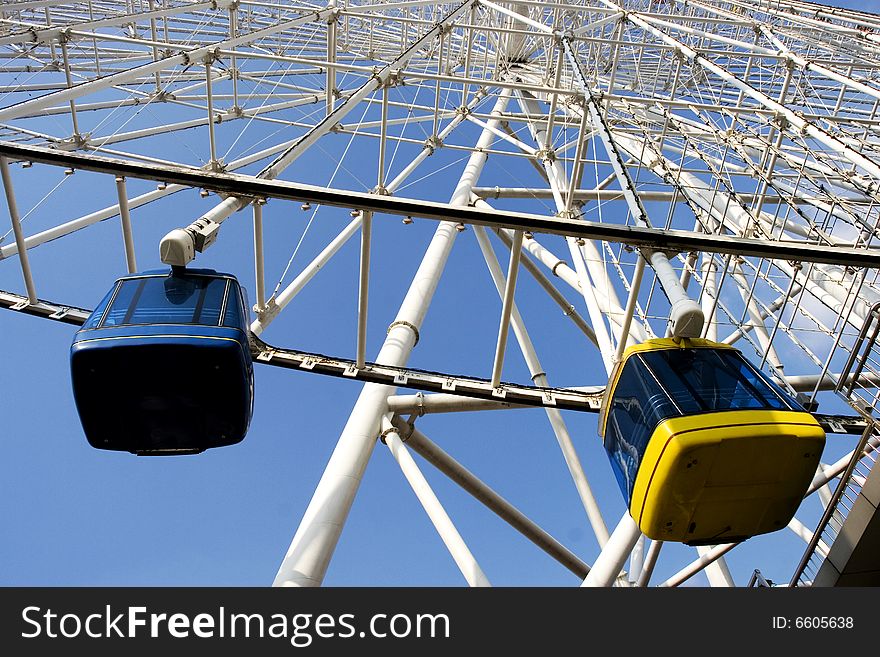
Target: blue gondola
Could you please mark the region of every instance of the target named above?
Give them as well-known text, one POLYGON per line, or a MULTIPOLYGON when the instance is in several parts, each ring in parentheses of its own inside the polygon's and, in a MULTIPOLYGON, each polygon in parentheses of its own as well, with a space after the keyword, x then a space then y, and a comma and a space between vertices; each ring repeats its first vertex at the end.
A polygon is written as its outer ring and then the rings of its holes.
POLYGON ((188 454, 241 442, 247 431, 253 410, 253 368, 249 346, 246 296, 235 277, 203 268, 175 271, 153 270, 121 277, 76 334, 71 347, 71 375, 74 397, 86 438, 93 447, 145 455, 188 454))

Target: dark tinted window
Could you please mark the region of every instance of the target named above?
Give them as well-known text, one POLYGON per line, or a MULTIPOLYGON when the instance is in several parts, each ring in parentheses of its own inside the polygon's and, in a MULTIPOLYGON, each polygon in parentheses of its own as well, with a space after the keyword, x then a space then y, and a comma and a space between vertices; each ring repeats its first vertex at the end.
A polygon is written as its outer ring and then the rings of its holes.
POLYGON ((220 314, 227 286, 227 279, 196 276, 181 277, 165 276, 132 279, 122 281, 119 290, 101 326, 115 326, 133 324, 197 324, 215 326, 220 324, 220 314))
POLYGON ((607 415, 604 440, 605 447, 609 454, 613 470, 626 499, 630 500, 636 475, 645 450, 654 430, 663 419, 676 416, 680 414, 638 356, 629 357, 617 382, 607 415))
POLYGON ((243 330, 247 329, 247 320, 246 307, 243 302, 240 294, 241 288, 236 285, 231 285, 228 295, 226 308, 223 320, 223 326, 230 327, 239 328, 243 330))
POLYGON ((92 329, 97 327, 103 315, 106 308, 116 289, 115 284, 113 287, 95 308, 84 323, 81 329, 92 329))
POLYGON ((644 353, 642 357, 684 413, 693 413, 745 409, 786 409, 790 407, 777 392, 745 359, 739 352, 731 349, 674 349, 644 353))

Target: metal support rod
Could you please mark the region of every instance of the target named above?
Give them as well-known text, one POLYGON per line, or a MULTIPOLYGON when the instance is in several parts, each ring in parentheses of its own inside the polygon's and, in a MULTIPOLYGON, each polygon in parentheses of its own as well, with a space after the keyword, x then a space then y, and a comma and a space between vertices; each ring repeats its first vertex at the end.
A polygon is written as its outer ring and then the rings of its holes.
MULTIPOLYGON (((220 49, 233 48, 239 45, 247 44, 276 33, 286 31, 304 24, 324 20, 333 10, 324 9, 319 11, 311 11, 307 14, 288 21, 283 21, 266 28, 232 39, 213 43, 154 62, 142 65, 76 85, 71 88, 43 95, 10 107, 0 109, 0 122, 7 122, 13 119, 37 114, 44 108, 152 75, 155 71, 162 71, 203 59, 208 54, 220 49)), ((194 9, 195 5, 182 5, 175 11, 184 11, 188 6, 194 9)))
MULTIPOLYGON (((813 531, 807 527, 794 516, 789 522, 787 526, 793 533, 799 537, 808 545, 809 545, 813 535, 813 531)), ((826 558, 829 551, 829 547, 824 541, 820 540, 816 546, 817 553, 824 558, 826 558)))
POLYGON ((622 517, 587 576, 582 583, 581 587, 610 587, 615 582, 632 550, 641 535, 640 529, 626 510, 622 517))
POLYGON ((629 586, 635 585, 641 575, 644 563, 644 551, 646 538, 643 534, 636 542, 630 555, 630 567, 627 580, 629 586))
MULTIPOLYGON (((264 330, 284 307, 289 303, 318 271, 356 231, 360 224, 363 212, 369 212, 365 210, 346 227, 302 272, 297 278, 270 303, 268 312, 262 314, 251 324, 251 330, 258 334, 264 330)), ((426 145, 420 152, 385 188, 388 193, 395 191, 409 176, 434 150, 433 145, 426 145)), ((441 139, 449 135, 463 120, 463 116, 458 114, 441 132, 441 139)))
MULTIPOLYGON (((237 65, 237 59, 235 55, 231 55, 230 62, 229 72, 232 83, 233 97, 233 109, 236 113, 240 109, 238 88, 239 72, 237 65)), ((234 4, 230 4, 229 11, 229 36, 232 40, 238 36, 238 5, 234 4)))
POLYGON ((264 306, 264 312, 258 313, 258 317, 251 325, 250 330, 257 335, 261 334, 283 308, 287 306, 290 302, 333 256, 357 231, 361 224, 362 216, 361 214, 352 221, 311 261, 294 280, 275 297, 271 298, 264 306))
MULTIPOLYGON (((585 111, 582 116, 578 132, 577 146, 575 150, 574 163, 572 173, 570 177, 565 198, 565 206, 564 210, 567 214, 572 210, 575 194, 575 190, 579 187, 583 170, 583 163, 582 159, 584 146, 588 139, 592 134, 588 129, 588 115, 585 111)), ((562 53, 560 52, 559 57, 562 62, 562 53)))
POLYGON ((400 467, 403 473, 470 587, 485 587, 492 586, 480 567, 412 457, 388 417, 384 416, 382 420, 382 439, 389 449, 400 467))
POLYGON ((389 411, 400 415, 413 414, 420 416, 427 414, 495 410, 518 409, 531 408, 527 406, 508 402, 466 397, 456 394, 437 393, 429 394, 419 392, 415 394, 389 396, 387 402, 389 411))
MULTIPOLYGON (((734 587, 735 583, 728 567, 723 557, 719 557, 711 563, 707 565, 705 570, 710 586, 715 587, 734 587)), ((698 546, 697 551, 700 556, 709 553, 714 546, 698 546)))
POLYGON ((360 370, 365 366, 366 358, 366 348, 370 263, 372 217, 372 213, 368 211, 362 213, 361 232, 358 309, 356 359, 357 366, 360 370))
MULTIPOLYGON (((544 134, 544 140, 540 144, 541 149, 548 151, 552 149, 554 124, 559 95, 554 93, 551 96, 550 106, 548 112, 548 117, 544 134)), ((553 87, 558 89, 563 67, 564 60, 561 50, 557 55, 557 59, 553 87)))
MULTIPOLYGON (((604 546, 608 539, 608 531, 597 502, 593 493, 566 425, 558 409, 546 408, 547 416, 595 535, 600 547, 604 546)), ((548 380, 522 318, 515 304, 512 304, 511 322, 517 340, 535 385, 548 386, 548 380)), ((498 293, 501 296, 507 287, 499 264, 483 227, 475 227, 474 231, 498 293)))
POLYGON ((569 570, 582 579, 588 574, 590 567, 496 492, 417 429, 407 424, 399 417, 395 417, 391 422, 408 437, 405 443, 426 460, 446 475, 502 519, 569 570))
POLYGON ((439 106, 441 95, 441 84, 440 77, 443 73, 442 68, 443 60, 444 40, 445 32, 441 30, 439 36, 439 46, 437 58, 437 80, 435 84, 434 95, 433 124, 431 136, 435 136, 438 134, 439 116, 439 106))
POLYGON ((211 60, 207 58, 205 62, 206 80, 207 107, 210 153, 210 164, 215 166, 218 162, 216 148, 214 123, 215 119, 213 108, 212 83, 212 73, 211 60))
MULTIPOLYGON (((521 264, 534 278, 562 310, 564 315, 570 319, 577 327, 594 345, 599 346, 594 332, 573 306, 543 273, 526 253, 521 260, 521 264)), ((512 245, 512 240, 506 231, 496 229, 495 232, 509 249, 512 245)), ((476 205, 478 207, 484 201, 478 201, 476 205)))
POLYGON ((8 208, 24 282, 26 287, 28 299, 31 304, 39 303, 35 288, 30 267, 18 210, 12 181, 9 169, 8 159, 0 155, 0 172, 6 196, 8 208))
POLYGON ((676 587, 728 552, 740 543, 729 543, 715 546, 703 554, 696 560, 659 585, 661 587, 676 587))
POLYGON ((265 275, 263 241, 263 200, 259 199, 252 203, 253 215, 254 239, 255 269, 256 293, 256 309, 258 313, 264 309, 266 301, 265 292, 265 275))
MULTIPOLYGON (((326 112, 327 116, 331 115, 334 110, 336 87, 336 69, 332 66, 327 66, 325 87, 326 99, 326 112)), ((332 64, 336 62, 336 56, 337 18, 335 14, 328 19, 327 26, 327 59, 328 63, 332 64)), ((336 8, 336 0, 330 0, 327 7, 336 8)))
POLYGON ((646 262, 643 256, 639 255, 637 259, 630 288, 630 292, 625 310, 623 324, 614 359, 617 362, 621 361, 625 350, 631 338, 630 331, 633 317, 638 300, 638 296, 646 262))
POLYGON ((701 304, 706 320, 705 337, 710 340, 717 341, 718 337, 718 323, 714 316, 713 310, 715 306, 717 297, 716 280, 717 265, 712 254, 703 253, 702 258, 701 269, 703 276, 703 287, 701 299, 701 304))
MULTIPOLYGON (((274 581, 275 586, 320 586, 338 541, 372 451, 382 418, 387 408, 386 399, 395 391, 392 386, 368 383, 363 388, 313 495, 274 581)), ((376 359, 377 363, 396 366, 404 366, 417 341, 419 328, 427 311, 458 232, 452 222, 442 222, 438 226, 381 349, 376 359)), ((480 150, 491 144, 491 132, 484 131, 466 165, 450 201, 452 206, 468 204, 472 188, 477 182, 488 155, 480 150)), ((509 92, 503 92, 493 110, 500 114, 508 104, 509 92)))
MULTIPOLYGON (((761 317, 759 307, 742 269, 742 259, 734 258, 732 274, 734 279, 738 284, 739 291, 744 303, 744 313, 749 315, 754 332, 764 355, 760 367, 768 360, 778 372, 782 372, 783 366, 771 342, 765 325, 761 317)), ((758 277, 756 272, 756 283, 758 277)))
MULTIPOLYGON (((781 324, 786 305, 788 301, 796 292, 796 287, 797 273, 802 268, 798 262, 794 264, 795 271, 790 279, 788 287, 782 299, 781 304, 778 309, 778 314, 772 330, 769 336, 766 348, 758 367, 763 368, 764 364, 768 358, 777 333, 781 324)), ((763 315, 759 313, 758 318, 763 323, 763 315)))
POLYGON ((137 272, 137 266, 131 224, 131 222, 125 178, 120 176, 115 179, 120 212, 121 223, 127 267, 129 273, 133 273, 137 272))
POLYGON ((654 540, 648 549, 642 569, 642 571, 636 583, 636 587, 647 587, 657 562, 660 551, 663 545, 663 541, 654 540))
POLYGON ((815 530, 812 538, 804 554, 792 576, 789 586, 796 586, 806 566, 814 552, 828 523, 837 509, 838 502, 846 489, 852 473, 862 456, 869 440, 874 434, 876 428, 873 421, 869 421, 862 435, 858 444, 840 477, 831 499, 826 505, 822 516, 815 530))
MULTIPOLYGON (((258 179, 273 180, 319 139, 330 132, 356 107, 372 93, 383 86, 394 72, 405 66, 426 44, 439 35, 467 9, 475 0, 465 0, 411 45, 404 52, 373 75, 341 104, 298 139, 257 174, 258 179)), ((243 207, 247 201, 237 196, 230 196, 203 215, 189 226, 189 230, 176 229, 172 231, 161 241, 160 250, 165 256, 163 260, 167 264, 185 265, 194 258, 195 246, 194 234, 204 230, 213 236, 224 220, 243 207)), ((332 8, 314 14, 316 20, 329 17, 337 9, 332 8)), ((212 243, 206 239, 205 245, 212 243)), ((4 114, 0 109, 0 118, 4 114)))
POLYGON ((512 309, 515 290, 519 269, 519 264, 522 251, 523 231, 517 230, 514 234, 510 255, 505 286, 502 298, 502 310, 497 340, 491 379, 493 387, 498 387, 500 383, 512 309))
MULTIPOLYGON (((71 88, 73 85, 67 47, 66 39, 61 39, 61 47, 67 88, 71 88)), ((74 139, 78 139, 80 134, 78 124, 75 101, 70 98, 69 105, 72 125, 73 135, 74 139)))
MULTIPOLYGON (((155 16, 151 16, 149 20, 150 22, 151 39, 153 43, 152 48, 153 62, 160 60, 158 46, 155 45, 158 41, 157 29, 155 16)), ((154 72, 155 91, 157 94, 161 92, 161 82, 160 71, 154 72)), ((150 15, 154 12, 155 8, 154 0, 149 0, 148 6, 150 15)))
POLYGON ((388 86, 382 88, 381 124, 380 131, 379 156, 377 179, 377 192, 382 193, 384 189, 385 175, 385 166, 387 142, 388 114, 388 86))

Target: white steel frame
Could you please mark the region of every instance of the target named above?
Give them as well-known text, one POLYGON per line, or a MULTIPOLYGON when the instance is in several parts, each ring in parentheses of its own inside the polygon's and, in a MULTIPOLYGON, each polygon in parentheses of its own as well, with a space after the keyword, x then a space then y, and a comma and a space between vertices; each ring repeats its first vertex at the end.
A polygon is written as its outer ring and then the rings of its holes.
MULTIPOLYGON (((785 387, 815 399, 837 383, 851 343, 880 297, 876 244, 880 225, 880 16, 789 0, 602 0, 516 1, 335 0, 286 4, 248 0, 89 0, 72 3, 13 0, 0 6, 0 166, 14 242, 0 245, 0 260, 17 259, 25 294, 3 304, 54 318, 73 317, 42 302, 27 252, 119 215, 126 271, 138 270, 131 215, 159 199, 194 188, 223 196, 213 208, 168 232, 160 249, 167 264, 188 264, 223 235, 222 222, 250 204, 253 223, 254 335, 260 335, 352 237, 360 233, 354 373, 370 365, 405 368, 458 235, 471 226, 501 303, 494 352, 486 355, 490 387, 501 392, 511 331, 537 388, 551 386, 526 326, 518 278, 526 271, 574 323, 609 373, 627 345, 657 336, 709 337, 736 344, 785 387), (436 229, 377 356, 371 362, 367 341, 374 223, 389 216, 436 219, 436 229), (269 293, 265 252, 268 199, 351 207, 352 219, 284 288, 269 293), (26 235, 14 191, 34 162, 113 174, 118 202, 26 235), (283 177, 293 163, 319 150, 330 134, 379 147, 367 191, 309 186, 283 177), (422 197, 412 181, 436 153, 459 154, 458 177, 443 203, 422 197), (287 135, 226 161, 220 142, 253 122, 287 135), (194 133, 205 147, 202 161, 168 161, 152 139, 194 133), (505 187, 481 184, 481 174, 501 166, 529 173, 505 187), (158 180, 157 190, 129 197, 127 179, 158 180), (111 132, 104 125, 116 115, 129 118, 111 132), (394 157, 399 149, 412 154, 402 166, 394 157)), ((599 549, 592 566, 560 544, 415 428, 417 418, 429 413, 522 408, 503 400, 475 400, 447 394, 405 396, 392 385, 366 382, 275 577, 275 586, 321 585, 377 439, 387 444, 469 585, 486 586, 488 580, 420 471, 407 446, 451 477, 579 577, 585 585, 647 586, 661 554, 659 541, 647 546, 627 513, 609 528, 559 408, 544 408, 599 549)), ((663 584, 675 586, 703 569, 712 585, 734 585, 722 556, 736 546, 701 547, 696 561, 663 584)), ((790 529, 810 543, 811 530, 796 518, 790 529)), ((877 387, 878 373, 865 372, 862 385, 877 387)))

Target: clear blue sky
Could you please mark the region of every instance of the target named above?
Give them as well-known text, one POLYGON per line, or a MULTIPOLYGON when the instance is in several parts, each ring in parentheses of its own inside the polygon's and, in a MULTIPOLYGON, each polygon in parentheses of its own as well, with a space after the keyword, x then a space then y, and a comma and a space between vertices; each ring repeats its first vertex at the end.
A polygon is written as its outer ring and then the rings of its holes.
MULTIPOLYGON (((74 327, 0 311, 0 410, 4 418, 0 467, 0 516, 4 524, 0 549, 0 585, 270 585, 361 386, 357 383, 256 366, 256 411, 245 442, 194 457, 152 459, 95 450, 86 443, 73 405, 69 382, 68 351, 74 327)), ((592 563, 598 549, 542 410, 427 417, 418 423, 422 430, 585 560, 592 563)), ((325 580, 325 585, 464 585, 462 578, 386 448, 378 444, 325 580)), ((410 365, 488 376, 500 304, 470 229, 458 238, 410 365)), ((354 355, 357 292, 357 238, 351 241, 264 335, 269 342, 340 355, 354 355)), ((576 578, 424 463, 422 468, 489 578, 495 585, 577 585, 576 578)), ((31 261, 40 297, 92 307, 125 267, 117 218, 31 251, 31 261)), ((379 217, 375 226, 368 354, 375 356, 436 224, 424 220, 405 227, 395 218, 379 217)), ((522 308, 545 367, 558 385, 603 385, 593 353, 525 274, 517 294, 532 301, 522 308)), ((157 242, 169 229, 185 225, 218 201, 186 192, 133 213, 139 268, 159 267, 157 242)), ((25 223, 27 234, 115 202, 113 180, 77 171, 25 223)), ((611 529, 625 508, 596 435, 594 415, 566 413, 568 425, 611 529)), ((738 584, 755 568, 780 581, 787 578, 804 544, 788 533, 754 539, 729 557, 738 584)), ((254 300, 249 213, 243 212, 224 223, 220 241, 198 260, 198 265, 236 272, 254 300)), ((294 205, 273 202, 265 208, 269 290, 279 278, 310 215, 294 205)), ((327 152, 302 159, 284 176, 291 179, 326 185, 348 139, 336 135, 321 145, 327 152)), ((419 184, 418 195, 445 201, 461 168, 462 152, 439 152, 415 178, 457 162, 419 184)), ((347 211, 321 209, 285 283, 350 219, 347 211)), ((20 209, 29 210, 63 177, 58 171, 13 168, 20 209)), ((361 171, 351 153, 334 184, 362 191, 374 186, 372 162, 361 171)), ((175 157, 207 159, 203 138, 185 133, 163 144, 175 157)), ((695 558, 693 549, 666 549, 655 582, 695 558)), ((0 289, 23 291, 17 259, 0 260, 0 289)), ((504 378, 527 382, 528 374, 512 341, 504 378)), ((524 171, 489 170, 481 184, 502 184, 510 177, 531 175, 524 171)), ((255 125, 232 155, 275 130, 255 125)), ((834 4, 879 11, 880 3, 837 0, 834 4)), ((220 128, 217 137, 228 146, 236 133, 220 128)), ((154 187, 131 181, 134 193, 154 187)), ((413 153, 402 148, 397 166, 413 153)))

